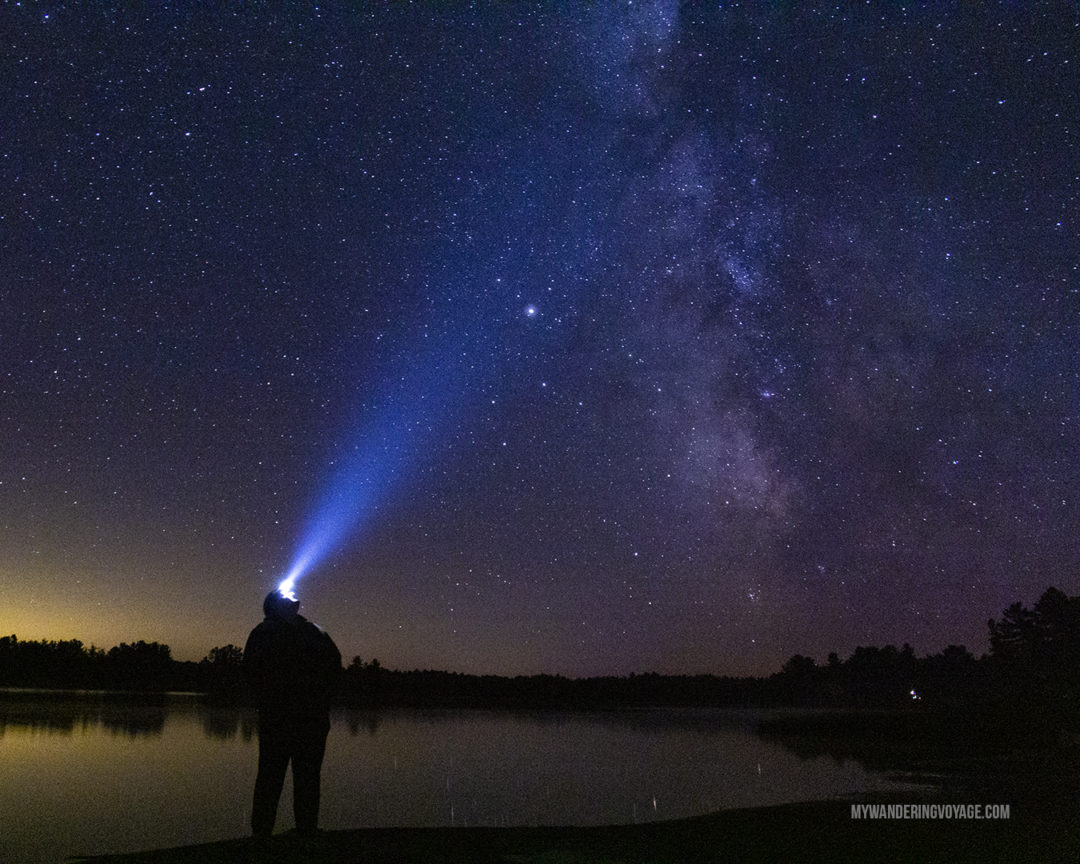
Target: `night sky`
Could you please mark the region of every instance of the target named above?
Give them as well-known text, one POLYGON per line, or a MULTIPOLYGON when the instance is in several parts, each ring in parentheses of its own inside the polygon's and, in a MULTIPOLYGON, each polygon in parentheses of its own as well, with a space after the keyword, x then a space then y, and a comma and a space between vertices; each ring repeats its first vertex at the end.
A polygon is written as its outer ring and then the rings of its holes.
POLYGON ((1080 594, 1080 5, 1072 4, 750 4, 641 3, 337 4, 275 11, 274 4, 4 4, 0 29, 0 634, 110 645, 140 639, 169 643, 176 658, 198 660, 216 645, 245 642, 267 592, 306 555, 296 594, 350 658, 477 673, 773 672, 793 653, 846 656, 858 644, 910 643, 921 656, 956 642, 987 651, 986 620, 1017 599, 1031 605, 1049 584, 1080 594))

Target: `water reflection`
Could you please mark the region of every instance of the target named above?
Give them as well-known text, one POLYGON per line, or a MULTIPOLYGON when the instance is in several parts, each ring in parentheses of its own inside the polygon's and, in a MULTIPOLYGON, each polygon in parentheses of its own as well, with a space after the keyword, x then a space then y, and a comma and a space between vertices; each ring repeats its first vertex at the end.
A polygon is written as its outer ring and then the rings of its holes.
POLYGON ((197 710, 201 720, 203 732, 207 738, 220 741, 226 741, 235 738, 239 735, 245 742, 252 740, 257 728, 255 715, 249 711, 241 711, 234 708, 199 706, 197 710))
POLYGON ((169 718, 198 717, 204 734, 209 739, 224 741, 239 737, 246 742, 252 739, 256 731, 256 718, 251 711, 205 703, 195 694, 171 694, 119 693, 104 691, 52 691, 0 689, 0 738, 7 732, 26 731, 65 735, 85 735, 99 730, 132 738, 162 736, 169 718))
POLYGON ((354 738, 362 732, 370 736, 375 736, 379 728, 380 722, 380 715, 378 711, 370 710, 352 710, 344 712, 345 726, 354 738))
MULTIPOLYGON (((353 710, 334 712, 323 774, 322 825, 328 829, 399 826, 599 824, 678 818, 727 808, 846 796, 899 787, 856 762, 800 753, 753 733, 757 714, 747 712, 673 711, 566 713, 353 710)), ((182 845, 246 835, 257 756, 254 713, 181 696, 164 696, 149 703, 105 694, 50 694, 0 693, 0 730, 5 781, 0 787, 0 861, 63 860, 64 856, 182 845)), ((280 814, 292 813, 287 783, 280 814)))
POLYGON ((543 712, 392 711, 338 714, 324 769, 324 781, 358 790, 347 802, 326 798, 330 818, 355 819, 366 825, 608 824, 678 818, 727 808, 850 796, 901 786, 867 772, 855 761, 803 760, 778 744, 753 734, 758 712, 702 710, 662 710, 579 713, 543 712))
POLYGON ((0 737, 11 729, 19 729, 62 734, 84 733, 99 728, 107 732, 132 737, 162 735, 169 707, 167 696, 157 694, 148 696, 140 694, 136 699, 126 694, 77 691, 59 694, 37 691, 4 691, 0 696, 0 737))

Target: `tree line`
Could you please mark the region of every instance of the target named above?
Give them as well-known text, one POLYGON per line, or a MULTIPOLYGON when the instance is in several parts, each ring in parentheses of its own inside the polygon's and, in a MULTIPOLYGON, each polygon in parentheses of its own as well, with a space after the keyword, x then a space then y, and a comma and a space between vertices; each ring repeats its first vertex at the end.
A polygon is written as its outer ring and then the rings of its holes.
MULTIPOLYGON (((763 706, 793 706, 835 708, 1013 707, 1019 710, 1037 709, 1065 717, 1080 717, 1080 599, 1050 587, 1030 609, 1017 601, 988 623, 990 651, 977 659, 964 646, 950 645, 939 653, 918 658, 910 645, 860 646, 843 661, 833 652, 821 664, 802 654, 793 655, 778 672, 766 677, 643 674, 572 679, 557 675, 506 676, 476 675, 428 670, 399 671, 384 668, 376 658, 366 662, 355 656, 340 676, 339 703, 352 706, 475 707, 763 706)), ((145 691, 192 691, 234 700, 245 699, 241 649, 233 644, 213 648, 199 663, 173 660, 168 646, 154 642, 123 643, 106 651, 77 641, 20 641, 14 635, 0 638, 0 686, 145 691)))
POLYGON ((232 644, 215 648, 199 663, 174 660, 168 645, 140 640, 134 643, 122 643, 107 650, 85 645, 79 640, 41 641, 19 640, 15 635, 0 637, 0 686, 22 688, 117 690, 153 692, 225 692, 241 687, 243 650, 232 644))

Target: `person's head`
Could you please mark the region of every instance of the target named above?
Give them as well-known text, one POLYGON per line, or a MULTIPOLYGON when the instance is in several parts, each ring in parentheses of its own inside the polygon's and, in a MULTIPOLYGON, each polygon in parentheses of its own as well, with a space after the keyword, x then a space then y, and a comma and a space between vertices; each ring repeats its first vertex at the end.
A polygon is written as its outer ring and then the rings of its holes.
POLYGON ((275 589, 266 596, 263 603, 264 614, 268 617, 274 616, 289 621, 295 620, 300 605, 299 601, 288 598, 275 589))

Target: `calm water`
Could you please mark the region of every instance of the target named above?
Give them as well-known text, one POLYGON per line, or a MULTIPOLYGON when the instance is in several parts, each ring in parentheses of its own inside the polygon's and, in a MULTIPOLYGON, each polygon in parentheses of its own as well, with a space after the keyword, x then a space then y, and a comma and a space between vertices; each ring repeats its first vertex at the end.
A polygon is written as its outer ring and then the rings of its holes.
MULTIPOLYGON (((853 763, 824 758, 804 760, 751 732, 753 713, 706 711, 674 711, 525 714, 516 713, 387 711, 374 713, 340 711, 334 714, 323 774, 322 826, 329 829, 387 826, 599 824, 675 818, 727 808, 840 797, 901 786, 853 763)), ((0 862, 61 861, 68 855, 126 851, 203 842, 246 835, 257 752, 253 715, 233 710, 215 710, 187 698, 171 697, 151 706, 118 703, 97 695, 70 699, 21 694, 0 699, 0 862)), ((288 777, 277 830, 293 827, 288 777)))

